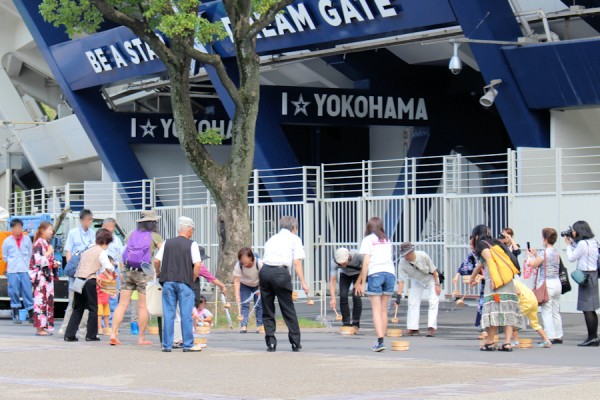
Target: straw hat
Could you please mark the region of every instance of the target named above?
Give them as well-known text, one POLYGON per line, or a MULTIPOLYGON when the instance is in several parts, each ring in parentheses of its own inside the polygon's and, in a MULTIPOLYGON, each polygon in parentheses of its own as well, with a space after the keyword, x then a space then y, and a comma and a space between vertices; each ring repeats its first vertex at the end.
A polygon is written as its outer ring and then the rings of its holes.
POLYGON ((160 220, 161 217, 156 215, 155 211, 151 210, 147 210, 149 211, 142 211, 141 214, 141 218, 136 221, 138 222, 142 222, 151 221, 155 222, 159 220, 160 220))

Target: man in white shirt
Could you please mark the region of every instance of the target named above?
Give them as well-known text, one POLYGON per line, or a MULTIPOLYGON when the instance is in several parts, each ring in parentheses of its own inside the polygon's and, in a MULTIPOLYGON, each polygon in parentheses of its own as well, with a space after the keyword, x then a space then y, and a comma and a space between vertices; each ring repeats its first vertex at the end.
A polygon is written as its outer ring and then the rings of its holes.
POLYGON ((411 281, 407 319, 408 336, 419 336, 420 304, 424 290, 429 290, 428 331, 427 336, 432 337, 436 335, 439 300, 441 291, 438 272, 430 257, 424 251, 415 251, 415 246, 411 243, 406 242, 401 244, 401 259, 399 267, 399 275, 397 305, 404 289, 404 285, 407 280, 411 281))
POLYGON ((264 250, 263 267, 259 273, 260 288, 263 305, 263 322, 265 330, 265 338, 267 346, 267 351, 272 352, 276 351, 277 341, 275 337, 276 328, 275 317, 275 297, 279 300, 280 309, 289 332, 288 336, 294 352, 298 351, 302 348, 300 342, 301 336, 296 312, 292 298, 292 290, 291 269, 293 265, 305 293, 309 294, 309 289, 305 282, 304 277, 302 261, 305 255, 301 239, 297 236, 298 228, 298 222, 295 217, 285 216, 280 219, 280 232, 271 237, 266 243, 264 250))

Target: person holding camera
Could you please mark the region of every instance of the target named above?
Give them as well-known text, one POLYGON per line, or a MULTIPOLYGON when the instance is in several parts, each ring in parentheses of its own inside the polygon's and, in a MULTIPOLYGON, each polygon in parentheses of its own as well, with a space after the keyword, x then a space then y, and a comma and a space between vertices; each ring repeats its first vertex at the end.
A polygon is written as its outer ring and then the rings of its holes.
POLYGON ((507 227, 502 230, 498 240, 507 247, 514 256, 510 259, 517 263, 515 265, 520 272, 520 266, 517 257, 521 254, 521 250, 519 245, 515 242, 514 237, 514 232, 512 228, 507 227))
POLYGON ((584 347, 598 347, 600 344, 597 333, 598 325, 598 317, 596 311, 600 306, 598 286, 598 242, 594 239, 594 235, 589 225, 586 221, 577 221, 567 230, 560 234, 564 237, 567 245, 567 256, 570 262, 577 262, 577 269, 583 272, 585 279, 579 286, 577 309, 583 312, 588 332, 588 338, 577 346, 584 347))
POLYGON ((559 250, 554 248, 558 235, 555 229, 551 228, 544 228, 542 231, 542 237, 544 249, 539 253, 534 249, 529 249, 528 252, 533 259, 529 261, 529 265, 533 268, 537 268, 537 287, 541 287, 545 280, 548 294, 548 302, 541 306, 542 317, 545 331, 553 344, 563 344, 563 335, 562 320, 560 312, 560 301, 562 290, 562 285, 559 278, 560 258, 559 250))

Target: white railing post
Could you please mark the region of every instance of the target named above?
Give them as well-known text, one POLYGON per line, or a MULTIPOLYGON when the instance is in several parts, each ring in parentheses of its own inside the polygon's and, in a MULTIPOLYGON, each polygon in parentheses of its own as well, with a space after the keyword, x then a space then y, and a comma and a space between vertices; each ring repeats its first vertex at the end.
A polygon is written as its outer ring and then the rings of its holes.
POLYGON ((463 193, 462 180, 462 154, 458 153, 456 157, 456 185, 457 191, 456 189, 456 194, 460 194, 463 193))
MULTIPOLYGON (((558 218, 559 226, 563 229, 562 227, 566 225, 563 224, 563 215, 566 214, 562 211, 563 199, 563 187, 562 176, 563 162, 562 158, 563 154, 561 148, 557 148, 555 151, 556 157, 555 181, 556 189, 556 195, 558 218)), ((564 223, 568 224, 569 222, 564 223)))
POLYGON ((178 186, 179 198, 178 207, 177 205, 178 213, 177 218, 178 218, 183 215, 183 175, 179 175, 179 184, 178 186))
POLYGON ((18 193, 15 191, 13 191, 12 195, 13 199, 11 208, 11 212, 13 215, 17 215, 18 213, 18 193))
POLYGON ((449 178, 448 167, 448 156, 443 156, 442 159, 442 187, 444 198, 448 192, 448 182, 449 178))
POLYGON ((260 177, 260 170, 256 169, 252 172, 254 173, 253 186, 254 204, 257 205, 260 203, 260 183, 259 185, 260 177))
POLYGON ((40 212, 43 213, 47 212, 46 207, 45 195, 46 191, 42 186, 41 191, 41 201, 40 199, 41 205, 40 209, 41 208, 40 212))
POLYGON ((70 207, 71 198, 70 183, 67 183, 65 186, 65 209, 70 207))
POLYGON ((514 226, 514 210, 513 212, 514 197, 517 191, 516 182, 517 169, 516 164, 516 151, 509 148, 507 151, 507 220, 509 226, 514 226))
POLYGON ((373 165, 371 160, 370 159, 367 163, 367 179, 368 177, 367 184, 366 182, 367 187, 366 194, 367 192, 367 197, 370 198, 373 196, 373 165))
POLYGON ((112 185, 112 209, 116 216, 117 208, 117 195, 118 189, 117 182, 113 182, 112 185))
POLYGON ((156 208, 157 200, 156 180, 156 177, 154 177, 153 179, 152 177, 151 183, 150 198, 151 196, 150 203, 151 209, 152 209, 156 208))
POLYGON ((307 201, 308 192, 307 187, 308 182, 307 181, 307 172, 308 170, 306 166, 302 166, 302 201, 305 202, 307 201))
POLYGON ((411 194, 416 194, 417 182, 416 160, 413 156, 411 159, 411 194))
POLYGON ((141 187, 142 191, 141 210, 145 210, 146 204, 146 185, 148 181, 147 179, 143 180, 142 181, 141 187))

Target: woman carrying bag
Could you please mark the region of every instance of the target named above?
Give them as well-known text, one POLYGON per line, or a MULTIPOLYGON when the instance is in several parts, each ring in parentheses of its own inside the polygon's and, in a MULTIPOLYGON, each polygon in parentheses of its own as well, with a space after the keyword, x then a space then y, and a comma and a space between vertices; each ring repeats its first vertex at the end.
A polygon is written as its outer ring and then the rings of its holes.
POLYGON ((583 312, 588 332, 588 338, 577 346, 584 347, 598 347, 600 344, 597 333, 598 325, 598 317, 596 311, 600 306, 598 286, 598 242, 594 239, 594 235, 589 225, 586 221, 577 221, 570 230, 571 236, 565 236, 565 241, 567 245, 567 255, 570 262, 577 262, 577 269, 583 278, 579 284, 578 300, 577 309, 583 312))
POLYGON ((490 237, 489 228, 484 225, 478 225, 472 231, 472 245, 479 259, 479 263, 472 273, 470 283, 474 287, 477 283, 476 279, 483 268, 485 283, 484 300, 481 324, 488 334, 485 344, 479 350, 484 351, 495 351, 494 337, 500 327, 504 327, 505 337, 504 344, 497 350, 509 352, 513 351, 511 343, 513 329, 525 329, 524 319, 519 304, 519 300, 513 279, 517 271, 515 266, 505 263, 511 263, 507 248, 501 246, 499 242, 490 237))
POLYGON ((106 229, 99 229, 96 234, 95 245, 90 246, 86 251, 82 253, 80 261, 75 277, 75 282, 72 286, 74 293, 73 312, 65 333, 64 340, 68 342, 74 342, 78 341, 76 334, 85 309, 89 310, 87 325, 87 330, 86 341, 99 341, 98 335, 98 325, 97 321, 98 301, 96 286, 97 286, 96 276, 101 270, 114 271, 114 266, 110 261, 106 250, 113 239, 112 233, 106 229), (83 283, 82 287, 78 288, 77 287, 83 283))
POLYGON ((559 277, 560 263, 560 254, 558 250, 554 248, 558 235, 557 231, 552 228, 544 228, 542 231, 542 237, 544 249, 538 254, 536 250, 532 249, 528 251, 531 258, 528 265, 537 269, 536 287, 540 288, 545 283, 547 294, 547 302, 541 305, 541 310, 544 328, 544 330, 553 344, 563 344, 563 335, 562 320, 560 312, 560 301, 562 290, 562 285, 559 277))

